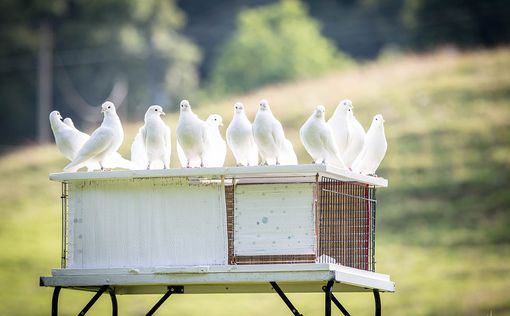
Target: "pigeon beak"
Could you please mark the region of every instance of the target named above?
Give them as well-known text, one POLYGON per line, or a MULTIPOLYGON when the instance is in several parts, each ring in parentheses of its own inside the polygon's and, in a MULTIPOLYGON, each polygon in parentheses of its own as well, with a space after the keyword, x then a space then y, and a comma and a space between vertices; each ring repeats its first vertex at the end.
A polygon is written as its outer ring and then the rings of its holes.
POLYGON ((223 127, 225 125, 222 123, 218 124, 223 127))
POLYGON ((166 116, 166 113, 162 112, 161 111, 161 115, 166 116))
POLYGON ((105 111, 105 109, 101 109, 101 113, 104 113, 105 111))

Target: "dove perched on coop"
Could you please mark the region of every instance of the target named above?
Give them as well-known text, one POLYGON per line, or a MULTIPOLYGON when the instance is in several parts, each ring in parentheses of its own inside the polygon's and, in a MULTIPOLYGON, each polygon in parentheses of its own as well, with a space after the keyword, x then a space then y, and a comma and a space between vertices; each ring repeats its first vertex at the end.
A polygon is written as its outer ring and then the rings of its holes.
POLYGON ((169 169, 171 149, 171 144, 170 129, 164 122, 160 116, 165 114, 161 106, 157 105, 152 105, 147 109, 144 119, 145 125, 140 128, 132 146, 132 160, 137 162, 138 166, 139 164, 146 162, 144 168, 149 169, 156 163, 162 165, 163 169, 169 169))
POLYGON ((204 162, 204 166, 209 167, 223 167, 225 161, 227 149, 227 145, 220 132, 219 127, 223 125, 223 120, 221 116, 217 114, 212 114, 207 118, 206 122, 208 126, 208 140, 206 152, 204 162))
POLYGON ((339 154, 339 152, 331 129, 325 120, 325 109, 323 105, 318 105, 312 114, 300 129, 300 138, 306 150, 313 159, 314 163, 330 164, 346 170, 347 168, 339 154))
MULTIPOLYGON (((125 159, 117 152, 115 152, 105 158, 103 164, 105 168, 115 168, 134 169, 134 164, 130 161, 125 159)), ((74 143, 77 148, 76 153, 91 136, 83 132, 76 128, 72 119, 68 117, 63 120, 64 123, 75 131, 75 135, 79 135, 79 137, 74 137, 74 143)), ((91 161, 86 164, 88 171, 99 170, 100 166, 98 162, 91 161)))
POLYGON ((102 171, 105 167, 104 163, 107 158, 118 150, 124 138, 124 134, 121 122, 116 112, 115 105, 111 102, 108 101, 103 103, 101 111, 104 116, 101 126, 94 131, 80 149, 73 160, 64 169, 65 172, 74 172, 91 162, 98 162, 102 171))
POLYGON ((234 116, 227 129, 226 132, 227 143, 235 158, 238 166, 254 166, 258 164, 258 149, 253 136, 251 123, 247 117, 242 103, 239 102, 234 105, 234 116))
POLYGON ((186 99, 180 102, 180 115, 176 130, 178 145, 177 149, 181 148, 186 160, 186 167, 191 167, 191 162, 197 160, 200 162, 200 167, 204 167, 204 156, 207 148, 208 140, 208 127, 207 123, 201 120, 193 113, 190 104, 186 99))
POLYGON ((362 150, 365 138, 365 131, 363 127, 359 122, 354 115, 353 108, 351 102, 351 107, 347 114, 347 119, 348 135, 347 146, 344 153, 340 155, 344 160, 347 167, 351 167, 354 161, 362 150))
POLYGON ((348 142, 348 113, 352 108, 352 102, 349 100, 342 100, 337 106, 333 114, 327 122, 331 129, 341 157, 344 158, 343 155, 346 151, 348 142))
POLYGON ((378 114, 373 117, 372 123, 366 134, 363 148, 362 150, 352 165, 352 171, 367 175, 374 175, 385 155, 387 150, 387 143, 384 128, 384 120, 381 114, 378 114))
POLYGON ((72 127, 62 121, 62 117, 59 111, 52 111, 49 115, 49 119, 51 128, 54 136, 57 147, 61 153, 64 157, 71 161, 76 157, 76 155, 85 142, 87 141, 89 137, 88 135, 77 130, 73 125, 72 127))
MULTIPOLYGON (((105 157, 103 164, 104 167, 109 169, 114 168, 135 169, 135 165, 129 160, 124 159, 117 151, 105 157)), ((87 139, 91 137, 87 133, 82 132, 76 128, 72 119, 68 117, 64 119, 64 123, 76 130, 78 132, 86 135, 87 139)), ((96 162, 90 162, 86 164, 88 171, 99 170, 101 166, 96 162)))
POLYGON ((259 108, 256 114, 252 127, 254 139, 257 145, 263 163, 268 164, 280 164, 279 158, 284 147, 285 139, 286 141, 282 124, 276 119, 271 111, 268 101, 264 99, 259 102, 259 108))

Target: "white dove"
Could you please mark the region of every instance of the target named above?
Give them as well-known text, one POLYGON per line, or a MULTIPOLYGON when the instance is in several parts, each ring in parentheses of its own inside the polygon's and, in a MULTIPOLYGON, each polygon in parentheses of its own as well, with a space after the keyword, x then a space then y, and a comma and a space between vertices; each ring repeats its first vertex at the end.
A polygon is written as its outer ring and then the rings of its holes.
POLYGON ((347 117, 348 137, 347 146, 344 153, 340 155, 344 160, 345 164, 350 168, 357 157, 361 151, 363 147, 365 136, 365 131, 363 127, 355 117, 353 111, 352 102, 351 107, 347 113, 347 117))
MULTIPOLYGON (((165 114, 161 106, 157 105, 152 105, 147 109, 144 119, 145 124, 139 131, 140 136, 135 136, 135 142, 140 142, 141 139, 147 163, 145 167, 149 170, 154 163, 161 163, 164 169, 169 168, 171 149, 170 129, 161 118, 161 115, 165 115, 165 114)), ((135 151, 140 148, 140 144, 135 144, 135 151)))
POLYGON ((227 143, 235 158, 238 166, 254 166, 258 164, 258 149, 253 136, 252 129, 252 125, 248 119, 244 110, 244 105, 238 101, 234 106, 234 116, 227 129, 226 132, 227 143))
POLYGON ((347 149, 348 141, 349 137, 348 120, 348 114, 352 108, 352 102, 349 100, 342 100, 338 105, 330 119, 326 122, 331 128, 341 158, 344 159, 344 155, 347 149))
MULTIPOLYGON (((111 154, 106 157, 103 163, 104 168, 109 168, 109 169, 113 168, 136 169, 135 164, 130 161, 125 159, 117 152, 111 154)), ((67 125, 77 131, 81 135, 85 135, 86 137, 83 142, 84 144, 86 140, 88 140, 90 136, 86 133, 82 132, 76 128, 72 119, 68 117, 62 121, 67 125)), ((99 170, 101 166, 96 162, 89 162, 86 164, 88 171, 99 170)))
POLYGON ((379 166, 383 159, 387 150, 387 142, 385 137, 384 124, 384 120, 381 114, 378 114, 374 116, 371 126, 366 134, 363 148, 362 150, 352 165, 352 171, 364 174, 373 175, 379 166))
POLYGON ((207 118, 206 122, 208 126, 208 141, 206 151, 204 158, 204 167, 223 167, 225 161, 227 149, 227 145, 220 132, 219 127, 223 125, 223 120, 221 116, 217 114, 212 114, 207 118))
POLYGON ((116 152, 122 143, 124 136, 124 134, 121 122, 116 112, 114 104, 108 101, 103 103, 101 112, 104 114, 104 119, 100 127, 94 131, 90 137, 81 148, 74 159, 63 170, 67 172, 72 172, 76 171, 90 162, 94 161, 99 163, 101 170, 105 167, 103 163, 108 156, 116 152))
POLYGON ((279 165, 280 163, 279 159, 286 139, 284 133, 282 125, 274 116, 272 113, 267 100, 264 99, 259 102, 259 107, 252 127, 254 139, 258 147, 259 153, 264 164, 274 164, 279 165))
POLYGON ((200 162, 200 167, 204 167, 204 157, 208 141, 208 128, 207 123, 201 120, 193 113, 190 104, 186 99, 180 102, 180 115, 176 130, 177 140, 186 158, 186 167, 191 167, 191 162, 198 159, 200 162))
POLYGON ((76 157, 76 155, 85 142, 88 140, 89 136, 86 134, 81 132, 70 126, 62 121, 62 117, 59 111, 52 111, 49 116, 50 125, 54 136, 56 145, 59 150, 64 157, 71 161, 76 157))
POLYGON ((300 129, 300 138, 306 150, 312 158, 315 163, 320 163, 324 164, 328 163, 339 167, 346 170, 347 168, 339 154, 339 152, 331 129, 325 120, 325 106, 319 105, 300 129))

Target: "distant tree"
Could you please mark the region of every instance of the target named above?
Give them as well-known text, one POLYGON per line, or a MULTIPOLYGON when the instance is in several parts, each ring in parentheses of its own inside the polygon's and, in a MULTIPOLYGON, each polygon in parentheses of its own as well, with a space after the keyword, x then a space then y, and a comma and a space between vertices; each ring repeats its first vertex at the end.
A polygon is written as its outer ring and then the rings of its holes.
POLYGON ((210 89, 215 93, 221 94, 246 91, 269 83, 315 75, 350 64, 352 59, 337 51, 333 43, 321 35, 319 23, 308 16, 305 6, 300 1, 285 0, 277 3, 253 9, 248 9, 241 12, 238 19, 237 28, 232 37, 224 44, 214 65, 210 81, 210 89))
MULTIPOLYGON (((41 43, 51 50, 51 67, 54 76, 43 77, 51 90, 49 98, 50 107, 59 109, 66 115, 72 115, 79 127, 85 121, 95 124, 94 120, 101 119, 99 112, 87 105, 97 106, 114 91, 117 82, 125 82, 129 88, 125 105, 121 111, 139 119, 150 103, 160 103, 164 106, 174 105, 182 97, 196 90, 198 83, 197 67, 200 60, 200 53, 197 47, 177 32, 185 22, 185 17, 172 0, 103 0, 99 1, 79 0, 60 0, 30 1, 4 0, 0 3, 0 100, 3 109, 0 118, 0 144, 13 144, 36 139, 38 82, 37 77, 41 43)), ((47 124, 48 108, 41 111, 43 124, 47 124)))
POLYGON ((467 47, 478 46, 492 47, 498 44, 510 42, 510 20, 508 16, 508 1, 504 0, 410 0, 405 3, 402 13, 405 22, 412 32, 412 46, 421 49, 432 48, 439 45, 450 44, 467 47))
POLYGON ((132 58, 132 68, 127 70, 133 79, 138 75, 142 74, 146 84, 138 85, 134 95, 140 105, 135 112, 145 111, 148 104, 172 105, 172 109, 178 109, 176 105, 180 99, 185 97, 189 98, 197 90, 199 82, 198 69, 201 58, 200 52, 196 45, 177 32, 185 22, 185 16, 177 7, 173 1, 161 0, 148 0, 146 1, 134 1, 134 9, 132 15, 132 24, 125 27, 122 31, 122 45, 124 52, 132 58), (134 62, 137 58, 141 58, 141 63, 134 62))

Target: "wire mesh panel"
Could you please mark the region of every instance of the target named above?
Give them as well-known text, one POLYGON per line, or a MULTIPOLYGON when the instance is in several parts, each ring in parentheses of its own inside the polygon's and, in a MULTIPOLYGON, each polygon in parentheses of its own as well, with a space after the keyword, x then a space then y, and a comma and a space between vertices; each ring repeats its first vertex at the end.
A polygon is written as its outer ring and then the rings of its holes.
POLYGON ((228 264, 235 264, 234 249, 234 192, 235 185, 233 184, 231 185, 225 185, 225 197, 226 209, 227 227, 228 249, 228 264))
POLYGON ((374 187, 364 184, 352 182, 345 182, 325 177, 321 177, 318 187, 318 194, 316 214, 317 218, 318 236, 317 258, 320 263, 335 263, 359 269, 375 271, 375 214, 376 204, 374 187))

